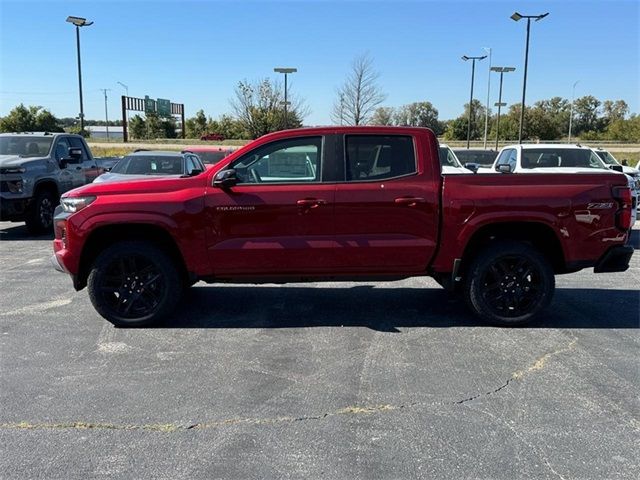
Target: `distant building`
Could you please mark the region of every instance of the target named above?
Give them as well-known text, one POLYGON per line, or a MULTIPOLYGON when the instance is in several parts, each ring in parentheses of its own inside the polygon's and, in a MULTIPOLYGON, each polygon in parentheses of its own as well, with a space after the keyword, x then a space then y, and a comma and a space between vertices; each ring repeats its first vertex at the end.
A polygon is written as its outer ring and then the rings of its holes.
MULTIPOLYGON (((85 128, 90 134, 90 138, 107 138, 107 126, 85 126, 85 128)), ((123 139, 123 126, 108 126, 109 136, 110 139, 123 139)))

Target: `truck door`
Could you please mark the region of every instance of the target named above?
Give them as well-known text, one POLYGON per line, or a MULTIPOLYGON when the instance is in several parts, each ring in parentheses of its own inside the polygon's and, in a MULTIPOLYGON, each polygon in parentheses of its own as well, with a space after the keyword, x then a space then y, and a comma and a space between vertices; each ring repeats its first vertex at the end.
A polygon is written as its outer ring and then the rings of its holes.
POLYGON ((80 148, 82 151, 81 164, 82 172, 84 176, 83 184, 91 183, 96 177, 102 173, 101 168, 97 160, 91 157, 88 152, 85 143, 80 138, 74 137, 69 137, 69 142, 72 148, 80 148))
POLYGON ((336 150, 325 148, 325 136, 304 136, 274 141, 257 147, 231 163, 227 168, 233 168, 238 178, 238 184, 228 189, 209 187, 205 198, 206 220, 209 226, 207 240, 210 263, 215 275, 256 275, 304 273, 309 274, 315 271, 323 271, 334 266, 332 237, 333 231, 333 210, 335 183, 323 181, 323 169, 328 153, 333 154, 336 150))
MULTIPOLYGON (((69 164, 64 168, 60 168, 58 175, 58 182, 61 194, 71 189, 81 186, 85 184, 84 177, 81 164, 69 164)), ((59 137, 54 148, 54 155, 59 167, 61 166, 60 161, 64 158, 68 158, 69 154, 69 149, 71 146, 68 140, 69 137, 59 137)))
POLYGON ((438 222, 439 183, 428 177, 429 173, 420 170, 416 153, 425 159, 425 152, 419 151, 424 147, 414 142, 414 137, 407 135, 385 135, 356 134, 344 136, 343 156, 345 177, 344 182, 337 185, 335 201, 335 220, 336 236, 341 246, 340 263, 351 271, 375 273, 397 272, 420 272, 425 270, 436 249, 438 222))

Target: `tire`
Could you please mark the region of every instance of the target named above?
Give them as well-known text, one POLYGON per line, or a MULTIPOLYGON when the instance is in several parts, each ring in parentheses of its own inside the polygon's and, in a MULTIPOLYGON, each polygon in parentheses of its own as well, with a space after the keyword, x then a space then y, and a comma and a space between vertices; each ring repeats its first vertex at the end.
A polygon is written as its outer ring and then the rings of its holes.
POLYGON ((117 243, 109 247, 100 254, 92 265, 88 280, 89 297, 95 309, 104 318, 118 327, 140 327, 152 325, 169 315, 175 308, 181 296, 183 285, 176 266, 169 256, 151 243, 130 241, 117 243))
POLYGON ((36 195, 33 203, 27 212, 25 221, 28 232, 35 235, 39 235, 53 231, 53 216, 55 208, 58 202, 54 194, 49 190, 40 190, 36 195))
POLYGON ((555 279, 553 270, 548 260, 536 249, 525 243, 513 241, 499 241, 479 253, 471 263, 464 284, 464 295, 466 303, 476 314, 489 323, 502 326, 518 326, 528 322, 549 305, 555 289, 555 279))

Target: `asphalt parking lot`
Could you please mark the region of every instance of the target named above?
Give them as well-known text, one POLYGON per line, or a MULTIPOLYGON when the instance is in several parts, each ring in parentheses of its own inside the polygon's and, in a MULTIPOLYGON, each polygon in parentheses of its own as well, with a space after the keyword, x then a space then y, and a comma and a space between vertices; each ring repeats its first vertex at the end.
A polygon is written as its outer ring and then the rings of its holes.
MULTIPOLYGON (((594 275, 591 270, 559 277, 555 300, 543 319, 527 328, 507 329, 485 326, 428 278, 389 283, 195 286, 184 300, 179 313, 160 328, 116 329, 95 313, 85 291, 75 293, 68 278, 50 268, 51 238, 30 238, 21 224, 0 223, 0 400, 0 478, 229 478, 402 478, 571 479, 636 478, 640 467, 640 291, 640 251, 626 273, 594 275)), ((640 249, 640 230, 633 230, 633 244, 640 249)))

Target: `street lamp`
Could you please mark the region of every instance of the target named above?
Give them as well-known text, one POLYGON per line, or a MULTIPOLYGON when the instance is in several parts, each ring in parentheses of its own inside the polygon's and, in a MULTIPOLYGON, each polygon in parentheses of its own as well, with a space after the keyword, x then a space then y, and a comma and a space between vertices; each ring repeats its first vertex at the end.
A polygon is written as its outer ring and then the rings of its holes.
POLYGON ((473 104, 472 105, 473 98, 474 79, 475 69, 475 64, 476 60, 480 61, 488 56, 484 56, 470 57, 465 55, 460 58, 465 61, 472 60, 472 65, 471 88, 469 107, 468 123, 467 142, 467 149, 471 148, 470 147, 470 143, 471 127, 473 104))
POLYGON ((498 151, 499 133, 499 127, 501 108, 502 106, 506 106, 506 103, 502 103, 502 96, 503 74, 506 73, 515 71, 515 67, 492 67, 490 71, 499 72, 500 74, 499 101, 494 105, 498 107, 496 130, 496 151, 498 151))
POLYGON ((524 76, 522 97, 520 117, 519 138, 519 143, 522 142, 524 118, 527 73, 528 61, 529 42, 530 32, 530 23, 531 19, 535 19, 536 22, 542 19, 548 15, 548 12, 541 15, 522 15, 516 12, 511 15, 511 19, 517 22, 523 18, 527 19, 526 47, 525 51, 525 55, 524 76))
POLYGON ((574 108, 575 90, 576 85, 579 83, 579 80, 573 84, 572 93, 572 98, 570 112, 569 128, 568 139, 568 143, 571 143, 572 128, 573 110, 574 108))
POLYGON ((485 117, 485 124, 483 142, 483 147, 485 150, 487 145, 488 129, 488 117, 489 113, 490 91, 490 87, 491 73, 490 75, 492 64, 492 49, 488 47, 482 47, 487 53, 488 51, 489 61, 488 84, 487 91, 487 95, 485 117))
POLYGON ((287 74, 298 72, 296 68, 276 67, 278 68, 274 68, 274 72, 279 73, 283 73, 284 75, 284 126, 286 130, 288 123, 287 107, 288 105, 287 96, 287 74))
POLYGON ((84 123, 83 100, 82 86, 81 67, 80 44, 80 35, 79 33, 80 27, 91 26, 95 22, 88 21, 84 18, 72 16, 68 16, 65 22, 72 23, 76 28, 77 54, 79 88, 80 110, 80 129, 81 133, 84 133, 84 123))

